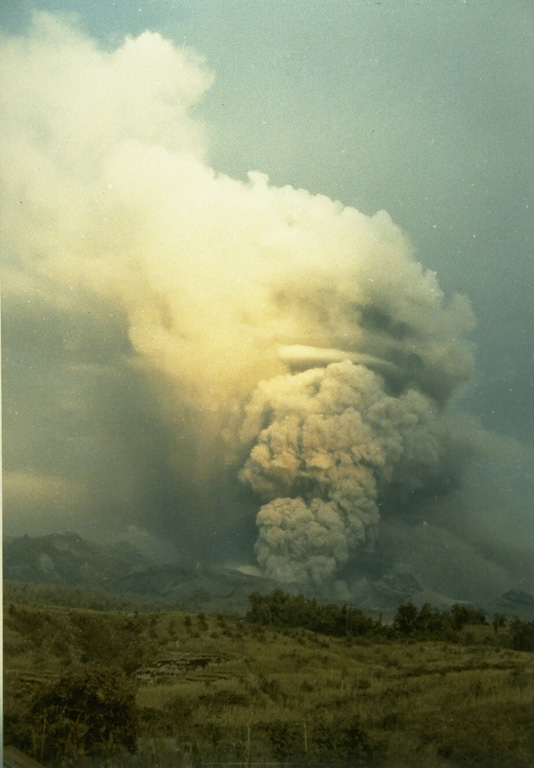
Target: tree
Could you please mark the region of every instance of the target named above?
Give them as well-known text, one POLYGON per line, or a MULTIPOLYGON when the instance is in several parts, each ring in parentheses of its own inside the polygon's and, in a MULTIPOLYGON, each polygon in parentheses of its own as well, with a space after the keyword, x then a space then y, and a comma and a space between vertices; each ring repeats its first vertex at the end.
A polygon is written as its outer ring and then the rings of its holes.
POLYGON ((507 620, 505 614, 499 613, 494 614, 493 622, 492 622, 495 634, 497 634, 499 629, 506 627, 507 620))
POLYGON ((138 728, 138 713, 135 703, 135 689, 121 671, 103 667, 96 667, 89 669, 80 669, 67 674, 38 694, 31 705, 30 714, 35 736, 34 756, 40 759, 60 758, 62 765, 74 765, 83 755, 98 756, 110 756, 125 749, 131 752, 135 752, 138 728))
POLYGON ((325 720, 317 724, 313 730, 312 751, 319 760, 321 765, 340 765, 352 768, 357 765, 367 764, 372 752, 369 740, 366 732, 363 728, 357 715, 346 713, 338 716, 330 722, 325 720))
POLYGON ((516 617, 510 625, 510 630, 512 646, 513 649, 521 651, 534 652, 534 621, 523 621, 517 618, 516 617))
POLYGON ((247 619, 252 622, 262 624, 273 624, 273 619, 272 612, 266 597, 257 592, 254 592, 249 595, 249 601, 251 604, 251 608, 247 614, 247 619))
POLYGON ((401 635, 408 635, 412 634, 416 631, 418 612, 417 607, 410 601, 399 606, 393 622, 395 628, 401 635))
POLYGON ((417 632, 421 635, 428 638, 434 638, 449 639, 452 634, 452 623, 450 615, 446 613, 442 613, 436 608, 432 608, 429 603, 425 603, 421 608, 416 621, 417 632))
POLYGON ((459 630, 468 624, 487 624, 486 616, 482 612, 471 605, 467 604, 462 604, 454 603, 450 611, 452 625, 455 630, 459 630))

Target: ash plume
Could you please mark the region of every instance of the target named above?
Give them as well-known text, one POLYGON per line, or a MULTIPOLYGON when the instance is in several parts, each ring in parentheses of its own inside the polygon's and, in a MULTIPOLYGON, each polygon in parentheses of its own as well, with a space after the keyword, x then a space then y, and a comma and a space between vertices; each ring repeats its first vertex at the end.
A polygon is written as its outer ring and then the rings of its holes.
POLYGON ((329 583, 361 546, 373 547, 380 518, 378 505, 382 491, 393 484, 401 492, 411 491, 424 485, 426 480, 439 473, 442 457, 441 443, 444 426, 437 407, 428 396, 412 388, 394 396, 386 393, 384 380, 366 367, 347 360, 298 374, 279 377, 260 385, 248 406, 243 432, 257 435, 256 443, 240 475, 265 503, 257 517, 259 536, 255 548, 259 563, 268 575, 283 581, 295 581, 321 587, 329 583))
MULTIPOLYGON (((34 436, 30 458, 15 447, 6 465, 7 510, 22 510, 21 479, 54 477, 55 487, 76 488, 76 512, 66 508, 65 493, 47 501, 47 524, 78 513, 80 526, 92 515, 97 524, 127 525, 177 542, 178 549, 225 554, 224 541, 232 539, 243 561, 255 551, 262 572, 279 579, 326 588, 375 544, 383 515, 410 510, 411 498, 442 487, 454 454, 455 432, 447 415, 448 405, 473 372, 473 348, 467 337, 474 323, 468 299, 455 295, 447 302, 434 275, 415 259, 408 240, 383 210, 371 217, 327 197, 287 186, 275 187, 258 171, 241 181, 216 172, 209 164, 206 131, 193 110, 214 78, 205 62, 193 51, 178 48, 157 34, 146 32, 111 51, 101 49, 68 21, 40 12, 25 36, 2 38, 2 204, 5 226, 4 306, 14 325, 44 318, 57 359, 47 392, 59 431, 76 450, 50 467, 50 435, 34 436), (82 329, 79 341, 64 328, 82 329), (116 391, 114 411, 105 395, 116 391), (67 432, 75 417, 79 434, 67 432)), ((44 483, 33 482, 36 497, 44 483)))

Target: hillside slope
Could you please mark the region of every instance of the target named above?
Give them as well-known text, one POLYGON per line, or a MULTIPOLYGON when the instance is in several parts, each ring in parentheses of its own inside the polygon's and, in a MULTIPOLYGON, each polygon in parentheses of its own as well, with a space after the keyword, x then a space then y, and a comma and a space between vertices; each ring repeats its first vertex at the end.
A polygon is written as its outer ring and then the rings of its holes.
MULTIPOLYGON (((534 655, 491 645, 494 630, 488 626, 473 627, 461 643, 421 641, 403 642, 366 638, 333 638, 303 630, 260 626, 243 619, 178 612, 143 614, 122 611, 106 612, 8 602, 5 607, 5 738, 39 758, 56 754, 45 763, 52 768, 59 764, 59 748, 70 750, 83 738, 83 711, 79 713, 66 747, 54 726, 54 709, 32 708, 30 703, 47 692, 49 702, 57 699, 59 679, 67 688, 86 674, 86 680, 115 679, 135 689, 135 714, 137 725, 137 754, 120 756, 122 768, 158 765, 162 768, 234 764, 331 766, 366 765, 374 768, 437 767, 531 768, 533 755, 534 729, 531 704, 534 696, 534 655)), ((102 707, 110 691, 101 693, 102 707)), ((92 766, 111 764, 103 759, 92 766)))

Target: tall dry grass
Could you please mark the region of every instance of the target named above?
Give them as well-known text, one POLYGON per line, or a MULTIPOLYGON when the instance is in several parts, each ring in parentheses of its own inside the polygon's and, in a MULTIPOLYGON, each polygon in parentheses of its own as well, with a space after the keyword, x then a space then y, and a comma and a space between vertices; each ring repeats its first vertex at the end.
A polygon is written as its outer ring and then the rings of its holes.
POLYGON ((179 613, 137 614, 130 612, 99 612, 66 607, 7 604, 5 610, 5 680, 4 715, 7 735, 16 739, 25 726, 25 706, 33 694, 71 667, 99 662, 122 667, 130 677, 138 680, 137 703, 141 725, 139 755, 121 757, 123 767, 162 768, 222 763, 297 763, 312 766, 348 765, 429 766, 471 766, 479 768, 531 768, 534 763, 534 655, 488 644, 488 628, 473 628, 479 634, 468 643, 375 641, 326 637, 298 629, 280 631, 250 624, 237 618, 179 613), (168 677, 150 678, 153 669, 167 669, 168 677))

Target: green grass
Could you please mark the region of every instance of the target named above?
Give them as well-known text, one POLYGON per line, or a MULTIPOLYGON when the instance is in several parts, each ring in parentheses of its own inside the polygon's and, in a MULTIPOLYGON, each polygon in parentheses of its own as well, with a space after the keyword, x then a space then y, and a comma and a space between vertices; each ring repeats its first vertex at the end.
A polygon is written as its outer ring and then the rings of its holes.
MULTIPOLYGON (((351 640, 323 636, 309 631, 258 626, 238 618, 177 613, 138 614, 124 611, 98 611, 49 604, 45 607, 8 601, 4 610, 4 711, 6 740, 31 742, 28 701, 70 669, 94 665, 118 666, 138 683, 136 702, 140 718, 139 749, 137 756, 122 756, 106 766, 150 768, 225 763, 296 763, 313 766, 343 765, 505 768, 528 768, 534 765, 534 655, 497 646, 492 627, 466 627, 467 644, 436 641, 351 640)), ((506 643, 506 632, 501 630, 498 639, 506 643)))

